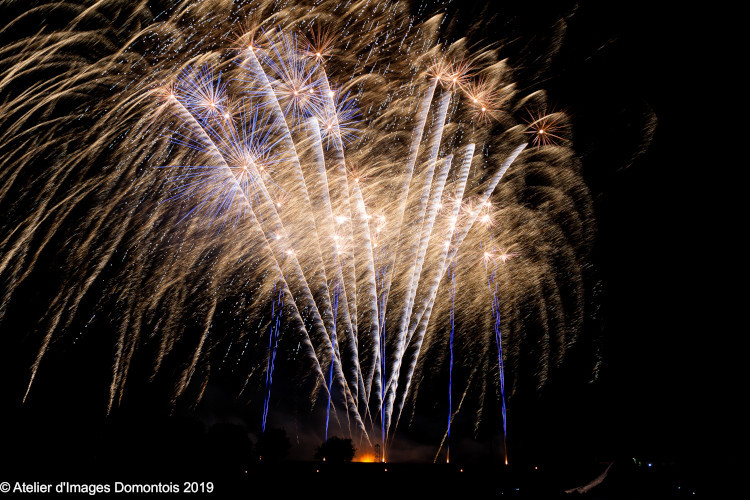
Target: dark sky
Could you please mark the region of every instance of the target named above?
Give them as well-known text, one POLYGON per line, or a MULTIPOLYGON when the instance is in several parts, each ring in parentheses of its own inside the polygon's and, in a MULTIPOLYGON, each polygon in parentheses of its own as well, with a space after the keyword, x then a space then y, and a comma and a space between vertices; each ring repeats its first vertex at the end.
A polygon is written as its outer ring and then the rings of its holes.
POLYGON ((546 88, 553 104, 573 115, 575 148, 582 158, 585 175, 594 196, 599 228, 595 260, 600 275, 604 362, 598 382, 579 396, 591 421, 571 426, 598 429, 588 439, 605 441, 622 453, 650 453, 664 457, 697 457, 700 453, 700 428, 711 406, 704 388, 708 368, 699 349, 699 340, 712 324, 705 286, 708 269, 703 264, 707 236, 705 225, 707 206, 714 197, 707 188, 698 153, 704 140, 699 125, 707 71, 705 49, 699 49, 707 35, 692 18, 702 14, 674 8, 661 2, 541 2, 489 2, 469 7, 458 1, 448 10, 462 26, 482 20, 484 27, 480 36, 490 40, 499 36, 510 41, 510 47, 545 47, 555 22, 565 17, 568 27, 560 51, 541 80, 536 74, 528 74, 529 88, 546 88), (648 123, 654 117, 657 124, 649 145, 648 123))
POLYGON ((549 40, 550 26, 563 16, 569 20, 561 51, 541 78, 526 71, 528 89, 546 88, 553 103, 573 115, 575 148, 582 158, 584 171, 595 200, 599 230, 595 258, 601 282, 602 353, 604 362, 596 382, 565 399, 560 388, 550 398, 526 404, 524 420, 516 422, 522 436, 534 435, 534 409, 558 411, 560 422, 541 436, 558 436, 546 447, 569 446, 579 435, 593 451, 606 455, 635 453, 690 460, 700 452, 700 427, 707 411, 706 370, 698 342, 710 325, 703 289, 707 269, 696 254, 707 247, 703 223, 707 200, 695 149, 700 143, 692 114, 701 73, 692 62, 696 60, 685 16, 665 7, 654 8, 649 2, 559 2, 489 2, 481 5, 448 7, 460 27, 484 19, 484 28, 475 34, 487 40, 508 39, 513 50, 525 45, 543 47, 549 40), (654 116, 658 123, 651 142, 643 153, 645 127, 654 116), (565 404, 577 406, 569 412, 565 404))
POLYGON ((690 144, 690 115, 685 111, 692 81, 685 65, 694 53, 687 57, 683 21, 675 11, 628 3, 599 13, 590 1, 581 6, 581 45, 596 37, 595 24, 612 43, 575 71, 564 72, 560 89, 573 98, 571 105, 579 117, 585 168, 595 194, 599 221, 598 261, 604 286, 603 311, 608 363, 602 377, 611 408, 625 440, 660 454, 694 455, 702 416, 701 365, 696 344, 704 325, 705 306, 701 300, 702 276, 706 271, 695 257, 700 244, 696 228, 705 208, 701 204, 698 158, 690 144), (627 138, 645 106, 652 110, 658 122, 650 148, 630 165, 625 162, 607 165, 608 152, 626 160, 619 137, 627 138), (586 23, 586 13, 597 21, 586 23))
POLYGON ((696 76, 689 73, 695 53, 690 51, 683 15, 665 7, 655 8, 650 3, 626 2, 613 5, 607 2, 583 2, 570 24, 570 50, 562 56, 570 58, 550 84, 553 91, 574 113, 578 137, 577 149, 583 156, 584 167, 595 197, 599 221, 598 262, 603 284, 603 311, 606 353, 601 383, 602 408, 613 418, 611 432, 618 435, 622 445, 662 455, 695 456, 701 421, 707 408, 700 387, 706 373, 702 373, 697 341, 706 325, 701 291, 705 269, 695 257, 700 244, 697 227, 705 209, 699 187, 701 183, 698 160, 691 143, 691 120, 696 119, 686 111, 696 76), (649 109, 659 121, 648 151, 629 163, 637 143, 634 132, 649 109))

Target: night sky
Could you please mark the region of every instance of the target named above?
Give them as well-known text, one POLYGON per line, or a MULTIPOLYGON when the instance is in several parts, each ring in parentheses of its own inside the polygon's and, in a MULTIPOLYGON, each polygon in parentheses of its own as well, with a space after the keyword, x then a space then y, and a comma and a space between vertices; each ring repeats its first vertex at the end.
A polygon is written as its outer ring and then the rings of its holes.
MULTIPOLYGON (((603 362, 598 380, 573 397, 582 410, 569 418, 558 430, 575 429, 605 455, 611 452, 697 460, 703 447, 699 429, 710 404, 705 391, 705 361, 700 354, 699 338, 709 327, 708 304, 714 300, 702 290, 710 272, 695 253, 709 245, 699 233, 705 230, 708 205, 717 197, 705 187, 711 182, 701 176, 700 102, 705 68, 696 61, 705 62, 706 50, 694 28, 694 13, 651 2, 583 2, 534 2, 512 5, 508 2, 492 2, 482 6, 449 8, 463 26, 481 19, 490 19, 480 37, 501 33, 511 46, 544 47, 554 22, 566 17, 568 29, 560 51, 541 82, 530 76, 529 88, 546 88, 554 105, 573 114, 576 151, 582 156, 585 175, 594 196, 598 222, 595 264, 599 272, 603 362)), ((568 395, 535 401, 547 411, 566 404, 568 395)), ((520 65, 511 57, 516 66, 534 68, 536 64, 520 65)))
POLYGON ((696 227, 703 217, 705 198, 699 194, 700 178, 690 130, 692 117, 685 110, 685 98, 693 81, 688 72, 683 18, 672 10, 629 3, 618 8, 598 13, 595 7, 581 9, 581 30, 576 38, 582 44, 611 42, 561 74, 560 95, 574 96, 570 102, 578 119, 584 164, 595 194, 600 227, 598 257, 603 285, 603 311, 607 364, 602 373, 602 408, 609 410, 613 425, 609 432, 634 448, 659 455, 697 456, 701 410, 702 379, 697 341, 706 327, 704 304, 697 290, 702 287, 704 271, 691 251, 702 244, 696 241, 696 227), (650 109, 658 123, 648 150, 631 162, 637 117, 650 109))
MULTIPOLYGON (((711 327, 703 288, 709 269, 695 252, 712 251, 703 227, 707 200, 696 152, 700 140, 693 109, 703 71, 691 66, 686 15, 646 2, 523 2, 489 2, 485 5, 447 7, 454 21, 446 36, 484 18, 483 29, 473 34, 479 39, 508 41, 510 53, 518 54, 520 46, 541 47, 549 42, 550 25, 565 16, 569 27, 560 51, 540 79, 535 72, 539 62, 510 59, 518 69, 520 89, 547 89, 552 103, 572 116, 575 151, 581 156, 585 176, 594 198, 598 227, 594 263, 598 277, 596 292, 600 335, 570 352, 567 372, 539 394, 510 402, 510 439, 520 461, 563 460, 567 456, 606 461, 635 455, 653 460, 695 463, 703 451, 701 426, 710 402, 705 386, 705 356, 699 341, 711 327), (602 358, 596 373, 576 373, 576 359, 585 367, 593 350, 602 358), (573 384, 566 387, 566 375, 573 384)), ((54 442, 96 441, 97 432, 89 435, 86 429, 102 425, 104 411, 82 393, 59 400, 53 390, 34 394, 41 401, 22 409, 18 397, 19 384, 0 383, 6 436, 21 431, 16 452, 31 457, 54 442), (31 439, 37 443, 37 449, 21 451, 31 439), (77 430, 61 437, 66 426, 77 430)), ((17 376, 10 352, 3 352, 3 378, 17 376)), ((148 425, 149 413, 117 417, 148 425)), ((87 379, 72 366, 70 380, 87 379)), ((200 413, 212 414, 210 397, 200 413)), ((106 365, 108 360, 93 361, 84 352, 81 359, 106 365)), ((439 2, 425 10, 445 11, 439 2)), ((473 457, 480 461, 485 448, 473 457)))

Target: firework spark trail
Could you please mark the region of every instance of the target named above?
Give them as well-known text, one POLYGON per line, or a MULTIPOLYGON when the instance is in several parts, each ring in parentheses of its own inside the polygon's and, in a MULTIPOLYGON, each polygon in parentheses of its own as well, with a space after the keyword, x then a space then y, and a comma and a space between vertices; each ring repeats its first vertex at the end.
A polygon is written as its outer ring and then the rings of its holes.
MULTIPOLYGON (((427 205, 427 213, 422 225, 421 237, 419 243, 419 247, 416 264, 414 270, 413 284, 410 291, 408 310, 407 315, 411 317, 417 293, 419 281, 424 266, 427 250, 441 202, 445 185, 454 155, 449 155, 439 161, 437 167, 438 174, 434 181, 432 189, 430 191, 430 200, 427 205)), ((411 340, 411 334, 414 332, 407 327, 406 337, 404 341, 404 349, 411 340)), ((459 155, 467 155, 467 151, 460 151, 459 155)), ((473 144, 466 147, 468 148, 473 148, 473 144)))
MULTIPOLYGON (((436 273, 436 278, 432 285, 422 313, 414 323, 416 325, 417 337, 416 345, 413 351, 415 359, 420 354, 421 345, 429 320, 440 283, 450 264, 455 257, 464 239, 473 225, 478 215, 478 210, 471 213, 469 219, 458 230, 458 211, 461 207, 456 205, 449 221, 449 227, 453 230, 451 234, 455 240, 453 244, 446 238, 447 242, 445 247, 447 255, 439 260, 446 263, 438 264, 438 268, 442 268, 442 272, 436 273)), ((480 206, 486 203, 495 188, 507 170, 525 148, 527 144, 522 144, 513 150, 511 154, 503 163, 500 168, 489 181, 487 186, 478 198, 478 202, 480 206)), ((387 413, 390 423, 390 415, 392 415, 394 398, 390 403, 387 413)), ((410 381, 414 371, 410 371, 405 387, 410 386, 410 381)))
POLYGON ((337 347, 336 343, 338 312, 342 286, 342 264, 340 264, 340 251, 336 228, 336 223, 330 198, 324 154, 318 123, 315 117, 310 117, 306 128, 309 139, 312 143, 313 155, 315 168, 310 169, 307 175, 310 188, 311 203, 315 217, 315 226, 317 234, 321 235, 319 241, 325 255, 330 256, 325 261, 327 275, 332 277, 334 281, 330 288, 333 292, 331 299, 333 304, 332 323, 329 330, 331 338, 330 349, 331 359, 327 383, 328 393, 328 402, 326 410, 326 439, 328 434, 328 427, 332 397, 332 388, 334 368, 335 363, 341 364, 340 358, 336 354, 337 347))
POLYGON ((362 284, 358 296, 362 303, 357 309, 362 319, 356 322, 365 325, 366 329, 358 330, 358 337, 371 339, 372 347, 370 353, 372 360, 366 374, 360 373, 362 403, 369 413, 370 388, 375 371, 379 349, 379 331, 377 291, 374 250, 371 229, 367 211, 357 178, 352 184, 353 213, 352 224, 354 235, 354 240, 360 242, 360 247, 356 253, 357 257, 356 268, 362 277, 362 284))
MULTIPOLYGON (((329 149, 333 166, 331 174, 332 181, 330 189, 339 196, 334 197, 332 201, 344 227, 341 255, 345 257, 342 262, 344 277, 342 290, 346 311, 346 336, 349 340, 349 349, 351 353, 351 365, 349 382, 353 387, 356 402, 359 402, 359 393, 362 382, 362 372, 360 367, 357 340, 357 282, 356 278, 353 229, 353 214, 351 206, 350 193, 346 171, 342 138, 338 123, 334 120, 332 130, 328 130, 328 137, 333 139, 333 147, 329 149)), ((334 92, 331 90, 325 70, 321 70, 323 74, 321 82, 325 113, 329 116, 336 116, 336 109, 333 99, 334 92)))
MULTIPOLYGON (((238 187, 237 192, 241 193, 245 205, 255 224, 259 225, 265 239, 266 244, 273 254, 279 274, 285 285, 289 288, 288 281, 281 271, 280 263, 287 256, 293 265, 293 284, 304 284, 308 292, 305 298, 309 301, 300 303, 309 310, 311 304, 315 306, 306 281, 298 263, 295 253, 276 248, 271 244, 282 239, 284 235, 283 226, 278 219, 278 215, 261 180, 257 185, 259 189, 250 195, 240 187, 234 175, 229 171, 227 174, 232 183, 238 187), (269 213, 269 206, 272 211, 266 218, 267 222, 273 225, 270 232, 264 228, 265 224, 261 224, 258 220, 264 220, 263 213, 269 213), (261 197, 261 203, 257 210, 259 217, 256 218, 251 198, 261 197), (269 216, 276 215, 275 219, 269 216)), ((205 127, 176 96, 170 99, 170 103, 175 103, 178 109, 182 115, 198 134, 201 139, 208 145, 208 149, 225 169, 230 170, 225 158, 205 127)), ((189 370, 185 372, 191 374, 197 361, 200 350, 196 350, 196 354, 189 370)), ((185 387, 191 376, 183 376, 183 383, 181 387, 185 387)), ((298 309, 296 311, 302 325, 306 325, 298 309)), ((331 357, 331 372, 335 364, 335 357, 331 357)), ((201 341, 201 347, 208 332, 206 329, 201 341)), ((259 174, 254 171, 250 174, 259 178, 259 174)), ((314 321, 320 321, 320 315, 314 317, 314 321)), ((114 394, 114 380, 111 394, 114 394)), ((306 334, 309 330, 306 326, 304 330, 306 334)), ((255 166, 250 164, 250 168, 254 170, 255 166)), ((113 395, 109 401, 111 406, 113 395)), ((313 322, 314 326, 321 323, 313 322)), ((315 345, 308 341, 310 346, 315 345)), ((318 357, 314 356, 317 363, 318 357)), ((296 299, 294 303, 296 308, 296 299)), ((117 370, 117 361, 115 366, 117 370)), ((320 370, 320 364, 317 369, 320 370)), ((362 426, 361 420, 358 420, 362 426)))
MULTIPOLYGON (((396 390, 402 361, 407 339, 409 315, 409 307, 414 288, 418 287, 418 280, 415 280, 415 272, 419 258, 419 248, 422 238, 414 238, 413 233, 421 234, 429 199, 438 152, 443 133, 448 107, 452 96, 451 92, 446 92, 440 99, 439 105, 431 127, 428 133, 428 149, 425 170, 412 179, 413 186, 409 185, 409 192, 417 194, 416 206, 410 207, 409 214, 410 225, 420 229, 407 229, 407 238, 399 239, 393 270, 400 276, 406 276, 408 285, 406 289, 406 297, 401 293, 389 299, 395 299, 395 303, 386 305, 386 309, 401 307, 395 326, 396 332, 394 359, 386 396, 386 408, 392 408, 396 390)), ((390 411, 388 417, 387 426, 390 426, 390 411)))
MULTIPOLYGON (((356 349, 356 329, 350 327, 348 331, 352 331, 350 338, 353 342, 350 343, 354 361, 353 365, 354 385, 355 394, 359 392, 359 389, 362 384, 362 379, 361 372, 358 361, 358 357, 356 349)), ((338 129, 335 129, 333 135, 339 138, 334 141, 334 153, 334 164, 340 166, 337 170, 339 174, 343 173, 343 153, 340 147, 342 143, 340 139, 338 129)), ((332 93, 327 85, 324 86, 324 95, 328 97, 327 104, 330 111, 328 112, 333 112, 332 93)), ((339 284, 341 288, 337 295, 336 301, 343 300, 346 302, 346 287, 339 284)), ((261 75, 259 68, 258 70, 257 57, 252 65, 254 72, 259 75, 261 75)), ((345 174, 339 177, 343 182, 338 183, 340 188, 345 187, 346 179, 345 174)), ((346 260, 350 263, 353 263, 353 258, 350 253, 350 258, 346 260)), ((349 190, 343 189, 339 189, 334 192, 346 192, 349 190)), ((277 114, 280 110, 280 106, 275 106, 277 114)), ((348 325, 352 325, 350 319, 346 318, 348 325)), ((337 248, 337 254, 341 253, 341 249, 337 248)), ((344 216, 345 222, 351 219, 344 216)), ((356 290, 356 286, 352 285, 352 290, 356 290)), ((353 275, 353 270, 346 274, 353 275)), ((253 54, 250 54, 250 58, 253 59, 253 54)), ((354 281, 350 276, 349 281, 354 281)), ((351 230, 347 233, 351 236, 351 230)), ((356 313, 356 307, 352 312, 356 313)))
MULTIPOLYGON (((418 276, 421 276, 429 241, 433 231, 435 221, 440 205, 445 184, 453 157, 450 154, 447 158, 441 159, 438 168, 438 174, 434 181, 434 185, 430 192, 430 200, 428 204, 428 211, 423 226, 419 245, 420 249, 417 255, 417 262, 414 271, 414 282, 409 299, 408 314, 412 315, 417 293, 418 276)), ((409 389, 414 368, 414 362, 407 367, 405 386, 402 391, 402 395, 398 403, 396 411, 397 426, 404 400, 409 389)), ((414 330, 409 327, 404 342, 404 351, 411 342, 414 330)), ((472 156, 470 152, 474 145, 468 145, 468 151, 462 153, 468 157, 472 156)), ((469 160, 466 164, 466 170, 468 171, 469 160)))
MULTIPOLYGON (((340 377, 343 385, 346 402, 347 415, 351 412, 355 413, 355 418, 361 430, 366 434, 365 428, 357 404, 357 400, 352 394, 349 380, 345 376, 339 357, 333 356, 330 363, 335 367, 337 377, 340 377)), ((278 123, 285 122, 282 110, 275 93, 273 91, 266 75, 254 53, 251 50, 248 59, 250 63, 252 72, 259 77, 269 100, 274 103, 273 110, 279 116, 278 123)), ((347 325, 352 325, 346 305, 346 296, 345 287, 341 285, 341 281, 337 280, 335 295, 336 306, 335 311, 331 314, 332 322, 330 328, 331 334, 329 342, 332 354, 336 350, 335 341, 335 335, 333 331, 336 327, 338 311, 338 302, 343 299, 344 305, 343 309, 347 325)), ((304 177, 297 152, 288 129, 282 126, 284 136, 288 139, 287 149, 294 151, 293 160, 294 172, 298 174, 297 179, 300 183, 300 191, 304 193, 306 206, 311 207, 307 188, 304 182, 304 177)), ((306 288, 303 292, 308 296, 311 304, 315 307, 314 311, 318 322, 320 317, 312 292, 306 281, 303 282, 306 288)), ((294 230, 291 234, 305 235, 304 227, 315 227, 314 221, 308 222, 294 230)), ((320 263, 312 269, 322 269, 322 253, 318 244, 320 263)), ((301 243, 291 243, 290 248, 297 248, 304 245, 301 243)), ((271 205, 272 215, 278 216, 272 204, 271 205)), ((299 219, 292 218, 292 224, 299 223, 299 219)), ((291 258, 296 262, 296 253, 291 253, 291 258)), ((327 303, 324 310, 329 310, 331 306, 327 303)), ((324 281, 320 288, 328 288, 324 281)), ((329 293, 323 292, 323 297, 327 297, 329 293)), ((285 227, 280 222, 281 228, 285 227)), ((320 237, 315 239, 320 242, 320 237)))
MULTIPOLYGON (((209 134, 195 116, 176 97, 170 101, 175 103, 189 123, 195 127, 195 130, 202 132, 198 136, 204 139, 209 146, 209 151, 216 154, 215 159, 228 171, 229 167, 224 157, 209 134)), ((259 193, 255 190, 253 195, 249 195, 238 183, 235 176, 229 171, 227 176, 237 188, 236 192, 242 193, 242 199, 248 209, 248 213, 253 214, 253 218, 255 223, 262 227, 263 226, 254 215, 253 205, 250 199, 259 193)), ((281 253, 282 257, 276 260, 279 271, 280 278, 286 285, 286 280, 282 271, 283 267, 278 265, 279 261, 283 262, 284 253, 281 253)), ((294 254, 286 253, 287 256, 291 256, 294 264, 298 267, 294 254)), ((280 239, 280 232, 275 232, 276 238, 272 238, 271 241, 280 239)), ((253 172, 251 175, 259 177, 258 172, 253 172)), ((268 202, 267 194, 263 201, 268 202)), ((269 242, 268 236, 266 237, 267 245, 269 242)), ((250 168, 256 168, 252 164, 250 168)), ((196 362, 196 358, 194 358, 194 363, 196 362)), ((266 194, 264 190, 262 194, 266 194)), ((263 212, 260 212, 261 217, 263 212)))
MULTIPOLYGON (((426 207, 426 213, 423 217, 421 235, 419 239, 417 255, 412 280, 412 285, 408 299, 407 318, 411 316, 416 298, 419 282, 424 264, 430 239, 438 212, 442 204, 443 194, 452 161, 454 155, 449 155, 442 159, 440 164, 436 167, 438 174, 434 179, 429 192, 429 200, 426 207)), ((474 145, 470 144, 458 152, 458 156, 473 159, 473 155, 468 151, 473 151, 474 145)), ((430 161, 433 161, 436 156, 438 143, 430 154, 430 161)), ((411 339, 411 332, 407 327, 407 336, 404 342, 404 348, 411 339)), ((472 160, 468 160, 469 165, 472 160)))
MULTIPOLYGON (((443 277, 443 273, 439 272, 448 256, 451 243, 454 237, 454 233, 461 204, 457 202, 452 204, 451 211, 446 213, 433 230, 435 241, 433 247, 439 252, 434 266, 426 270, 426 275, 422 280, 429 291, 427 296, 420 302, 420 309, 412 314, 408 339, 407 343, 411 345, 415 332, 418 332, 409 357, 409 362, 406 374, 406 381, 400 397, 396 419, 398 423, 404 403, 411 386, 411 382, 416 366, 422 343, 426 330, 426 321, 424 328, 418 329, 422 318, 426 312, 430 312, 440 283, 443 277)), ((474 145, 469 143, 464 153, 458 175, 453 185, 455 199, 460 201, 463 197, 469 174, 469 170, 474 157, 474 145)), ((433 235, 429 239, 432 243, 433 235)))
MULTIPOLYGON (((335 236, 333 256, 341 256, 341 267, 344 275, 343 280, 336 283, 339 288, 337 301, 343 301, 343 307, 345 328, 341 335, 347 342, 347 347, 351 355, 347 358, 351 361, 347 382, 349 391, 353 392, 353 404, 358 407, 360 400, 360 391, 364 394, 363 378, 359 360, 357 340, 357 322, 352 320, 357 318, 357 294, 353 230, 353 217, 349 196, 350 188, 347 184, 346 172, 341 131, 337 120, 333 119, 326 128, 319 129, 326 132, 333 167, 324 186, 329 186, 328 203, 335 226, 344 228, 343 233, 334 229, 335 236)), ((310 71, 320 71, 322 75, 317 81, 321 88, 323 116, 336 118, 336 107, 334 101, 335 92, 331 90, 324 66, 320 64, 310 71)), ((321 139, 316 136, 315 140, 320 141, 318 158, 323 158, 321 139)), ((308 121, 308 126, 316 126, 316 122, 308 121)))
MULTIPOLYGON (((400 240, 407 205, 408 191, 425 127, 430 106, 438 81, 434 80, 420 102, 420 106, 417 113, 416 126, 412 134, 411 143, 407 159, 404 178, 401 186, 397 187, 397 195, 405 192, 404 200, 399 207, 397 216, 399 221, 395 241, 396 246, 400 240)), ((377 392, 380 397, 376 404, 383 409, 385 405, 385 380, 387 376, 385 370, 385 338, 386 308, 390 291, 397 256, 397 252, 393 252, 393 256, 389 258, 384 270, 384 281, 380 291, 382 298, 380 327, 383 333, 381 337, 381 356, 380 371, 377 375, 381 382, 381 386, 377 392)))
MULTIPOLYGON (((324 155, 319 131, 316 118, 310 118, 307 129, 313 145, 316 169, 308 175, 312 181, 310 192, 316 216, 316 227, 318 234, 327 235, 321 238, 322 245, 324 245, 328 256, 333 256, 328 260, 330 268, 326 271, 336 280, 335 285, 331 288, 334 292, 332 299, 334 306, 332 317, 334 322, 330 330, 332 335, 336 332, 340 298, 343 294, 343 263, 341 257, 342 253, 336 228, 336 223, 331 206, 331 202, 327 186, 324 155), (321 228, 327 228, 321 232, 321 228)), ((341 359, 339 355, 337 362, 341 366, 341 359)), ((347 405, 347 412, 351 408, 347 405)), ((344 390, 348 390, 348 385, 344 390)), ((330 388, 331 381, 328 384, 330 388)))
MULTIPOLYGON (((305 214, 311 218, 312 209, 297 151, 286 123, 282 109, 265 72, 253 51, 249 50, 247 59, 249 63, 251 72, 260 82, 265 96, 272 105, 272 109, 276 117, 276 122, 281 125, 286 150, 292 152, 291 159, 297 187, 284 188, 288 192, 301 192, 304 196, 304 202, 308 210, 305 214)), ((346 399, 347 412, 352 411, 361 430, 366 433, 357 405, 357 400, 351 393, 349 381, 344 375, 343 366, 333 357, 330 362, 335 366, 337 376, 342 377, 342 382, 345 386, 344 394, 346 399)), ((306 220, 298 213, 296 218, 287 219, 290 227, 288 232, 297 236, 290 244, 290 248, 305 247, 300 240, 306 233, 305 228, 315 227, 314 220, 306 220)), ((304 273, 300 272, 301 279, 299 283, 304 286, 302 290, 306 297, 314 315, 314 325, 322 324, 321 314, 313 296, 320 296, 321 292, 314 295, 304 273)), ((273 231, 277 236, 286 232, 273 203, 269 203, 273 223, 278 227, 273 231)), ((336 300, 342 300, 346 303, 345 287, 336 294, 336 300)), ((313 266, 312 269, 322 269, 322 252, 318 244, 318 256, 321 262, 313 266)), ((332 314, 332 323, 330 328, 335 328, 337 312, 332 314)), ((315 287, 319 290, 328 288, 324 281, 315 287)), ((291 258, 297 267, 297 253, 290 253, 291 258)), ((347 318, 347 323, 351 325, 351 320, 348 316, 348 307, 343 307, 347 318)), ((312 273, 311 278, 320 281, 320 273, 312 273)), ((330 310, 331 305, 327 302, 324 306, 324 313, 330 310)), ((322 292, 322 297, 327 297, 329 292, 322 292)))
MULTIPOLYGON (((293 187, 285 191, 303 196, 303 206, 308 210, 302 210, 299 215, 301 220, 287 217, 287 226, 282 222, 274 203, 269 204, 271 213, 274 217, 272 221, 274 234, 277 239, 291 234, 295 240, 286 246, 291 249, 305 245, 299 240, 306 233, 305 229, 314 227, 314 222, 310 220, 311 214, 310 201, 296 148, 292 139, 282 108, 265 72, 257 58, 253 50, 248 50, 245 62, 249 62, 249 71, 255 77, 253 81, 261 83, 262 94, 270 105, 274 119, 282 131, 282 146, 289 154, 288 159, 292 163, 291 176, 285 176, 285 179, 294 182, 293 187), (285 227, 289 227, 289 231, 285 231, 285 227)), ((322 324, 324 317, 330 318, 330 322, 334 321, 330 313, 331 303, 325 303, 321 312, 313 297, 313 293, 304 272, 300 272, 301 279, 300 284, 304 285, 303 291, 313 311, 315 324, 322 324)), ((313 284, 328 289, 324 278, 321 284, 318 280, 313 284)), ((291 258, 299 268, 296 253, 292 253, 291 258)), ((318 254, 322 264, 322 252, 318 247, 318 254)), ((328 290, 322 296, 329 296, 328 290)), ((271 198, 264 192, 269 202, 271 198)))

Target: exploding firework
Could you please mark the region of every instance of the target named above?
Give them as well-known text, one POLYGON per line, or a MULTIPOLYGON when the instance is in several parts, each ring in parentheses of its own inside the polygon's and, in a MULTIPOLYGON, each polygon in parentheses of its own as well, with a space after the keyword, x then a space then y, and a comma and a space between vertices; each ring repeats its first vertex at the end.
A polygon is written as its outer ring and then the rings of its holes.
POLYGON ((0 225, 1 323, 30 333, 12 344, 29 362, 21 399, 32 398, 41 368, 77 345, 100 344, 103 335, 112 347, 106 408, 120 406, 130 380, 164 381, 171 406, 198 404, 211 378, 222 378, 248 404, 262 401, 262 429, 273 410, 273 391, 280 383, 299 396, 290 405, 325 414, 325 425, 384 447, 397 428, 407 428, 421 409, 449 406, 448 429, 458 411, 471 415, 476 433, 491 408, 503 407, 499 425, 505 427, 505 401, 520 389, 542 387, 582 330, 591 239, 592 204, 574 155, 560 135, 565 126, 563 113, 526 122, 527 109, 547 109, 543 92, 524 95, 513 85, 513 73, 494 51, 469 52, 466 41, 439 42, 440 16, 415 24, 403 2, 185 2, 162 14, 112 1, 85 10, 47 3, 32 14, 57 17, 59 29, 29 33, 11 22, 3 33, 9 41, 0 52, 2 72, 0 205, 6 215, 0 225), (426 382, 446 378, 439 390, 426 382))

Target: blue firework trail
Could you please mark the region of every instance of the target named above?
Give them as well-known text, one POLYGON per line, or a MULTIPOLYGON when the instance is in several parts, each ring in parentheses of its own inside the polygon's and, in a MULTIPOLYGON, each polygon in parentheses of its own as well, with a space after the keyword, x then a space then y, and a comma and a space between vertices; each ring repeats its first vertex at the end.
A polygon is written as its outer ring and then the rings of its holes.
MULTIPOLYGON (((262 432, 265 432, 272 387, 274 366, 277 350, 279 338, 284 296, 284 289, 281 285, 278 280, 274 280, 272 311, 272 325, 269 334, 269 353, 267 362, 265 395, 262 423, 262 432)), ((283 277, 283 266, 280 273, 283 277)))
POLYGON ((503 431, 503 446, 505 463, 508 464, 507 447, 507 416, 505 392, 504 377, 504 369, 502 339, 500 311, 500 306, 497 281, 497 258, 501 258, 505 262, 510 256, 503 253, 502 257, 496 257, 494 253, 495 249, 493 244, 485 254, 484 261, 488 287, 492 302, 492 310, 494 334, 497 347, 498 357, 499 377, 501 396, 501 407, 503 431), (488 261, 492 261, 492 268, 488 268, 488 261))
POLYGON ((449 373, 448 396, 448 423, 446 439, 446 462, 450 462, 450 435, 453 416, 452 411, 452 390, 454 354, 455 311, 456 281, 455 273, 456 263, 456 257, 450 265, 451 280, 450 289, 451 300, 450 313, 449 360, 449 373))

